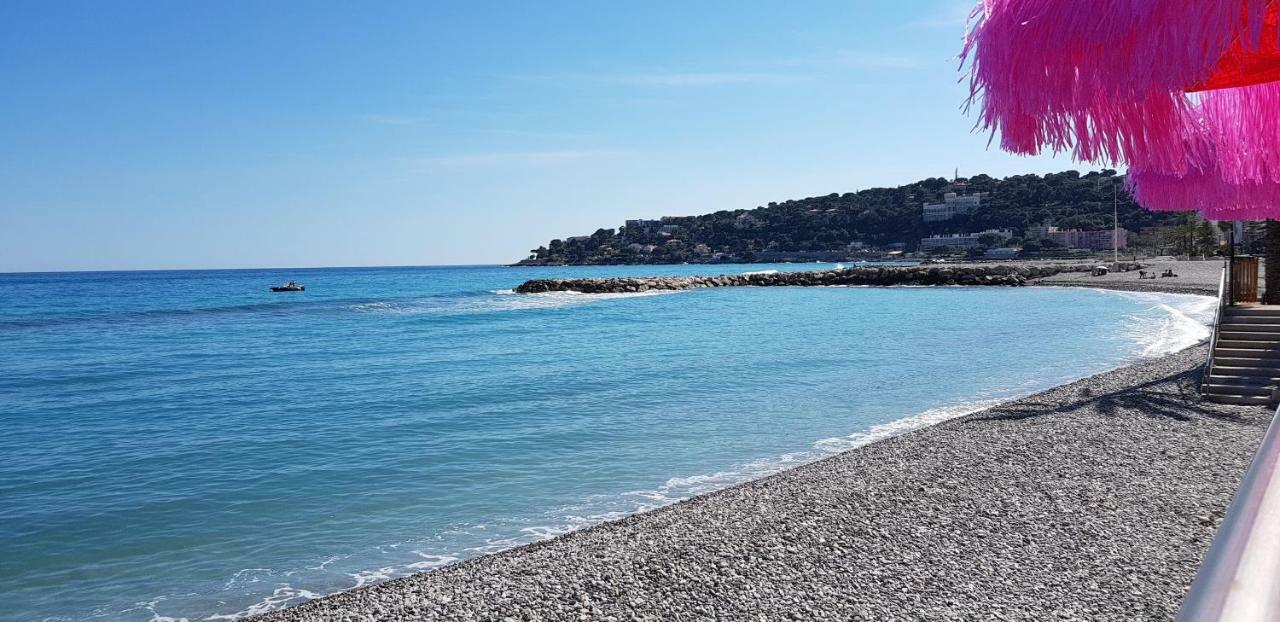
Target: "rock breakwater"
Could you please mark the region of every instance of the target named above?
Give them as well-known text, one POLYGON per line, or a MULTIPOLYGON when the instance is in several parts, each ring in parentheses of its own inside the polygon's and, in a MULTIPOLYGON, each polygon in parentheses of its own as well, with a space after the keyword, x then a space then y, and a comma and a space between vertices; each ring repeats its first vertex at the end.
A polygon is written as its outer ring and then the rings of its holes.
MULTIPOLYGON (((921 265, 904 267, 859 267, 818 271, 760 273, 734 275, 551 279, 538 279, 527 281, 514 290, 518 293, 575 292, 592 294, 637 292, 743 286, 767 287, 772 286, 933 286, 952 285, 975 286, 1023 286, 1032 280, 1070 272, 1092 272, 1094 265, 1018 266, 1014 265, 958 266, 921 265)), ((1138 269, 1139 264, 1122 264, 1121 269, 1138 269)))

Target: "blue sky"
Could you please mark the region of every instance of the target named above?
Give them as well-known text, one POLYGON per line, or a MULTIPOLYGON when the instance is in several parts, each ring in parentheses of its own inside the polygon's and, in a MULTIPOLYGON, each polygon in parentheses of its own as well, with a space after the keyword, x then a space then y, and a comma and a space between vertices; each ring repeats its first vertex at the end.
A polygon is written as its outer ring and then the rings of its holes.
POLYGON ((1080 168, 1063 158, 1018 158, 991 148, 960 109, 966 94, 955 60, 969 3, 951 0, 772 2, 283 2, 9 2, 0 8, 0 271, 102 269, 499 263, 516 260, 547 240, 617 226, 626 218, 695 214, 915 180, 952 172, 1004 175, 1080 168))

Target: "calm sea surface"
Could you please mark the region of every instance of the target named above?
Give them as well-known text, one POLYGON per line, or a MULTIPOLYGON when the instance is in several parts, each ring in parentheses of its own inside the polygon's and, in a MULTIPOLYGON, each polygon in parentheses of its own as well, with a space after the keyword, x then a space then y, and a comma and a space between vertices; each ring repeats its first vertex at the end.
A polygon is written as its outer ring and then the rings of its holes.
POLYGON ((816 267, 751 265, 526 269, 483 267, 145 272, 0 275, 0 617, 17 620, 227 619, 479 555, 747 480, 895 433, 1193 343, 1204 337, 1214 301, 1196 296, 1144 295, 1055 288, 735 288, 648 295, 511 294, 510 289, 529 277, 721 273, 816 267), (305 293, 268 294, 267 286, 292 277, 308 285, 305 293))

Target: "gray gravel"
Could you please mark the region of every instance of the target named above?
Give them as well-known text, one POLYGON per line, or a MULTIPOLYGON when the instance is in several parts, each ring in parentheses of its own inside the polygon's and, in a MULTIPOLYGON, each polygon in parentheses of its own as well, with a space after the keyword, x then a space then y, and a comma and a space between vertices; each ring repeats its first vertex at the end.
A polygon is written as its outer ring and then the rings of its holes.
POLYGON ((1159 262, 1142 260, 1148 272, 1161 273, 1170 268, 1179 276, 1171 278, 1159 278, 1152 280, 1140 280, 1137 272, 1116 272, 1098 278, 1078 273, 1061 274, 1039 280, 1037 284, 1079 286, 1121 290, 1198 294, 1217 296, 1224 261, 1219 260, 1159 262))
POLYGON ((1265 408, 1199 404, 1194 392, 1205 345, 1157 360, 1105 373, 979 413, 879 442, 760 480, 552 540, 311 602, 265 616, 263 620, 705 620, 1168 620, 1172 616, 1270 419, 1265 408))

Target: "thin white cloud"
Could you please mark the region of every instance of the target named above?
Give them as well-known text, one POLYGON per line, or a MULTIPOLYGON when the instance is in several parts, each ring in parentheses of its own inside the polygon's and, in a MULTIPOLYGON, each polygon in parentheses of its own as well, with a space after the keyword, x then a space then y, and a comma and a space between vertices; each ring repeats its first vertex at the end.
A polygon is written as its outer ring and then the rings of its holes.
POLYGON ((751 84, 765 84, 795 81, 795 76, 773 73, 739 72, 659 72, 656 73, 622 74, 606 76, 601 79, 609 82, 646 87, 700 87, 751 84))
POLYGON ((600 138, 599 134, 579 132, 568 132, 538 131, 514 129, 487 128, 485 129, 468 130, 477 133, 489 134, 527 138, 558 140, 586 140, 600 138))
POLYGON ((424 164, 437 167, 474 167, 516 165, 547 165, 604 158, 619 155, 622 151, 609 149, 593 149, 589 150, 557 150, 488 152, 425 158, 420 161, 424 164))
POLYGON ((870 69, 900 69, 916 67, 920 64, 918 60, 909 56, 860 51, 850 51, 846 50, 838 53, 836 62, 842 66, 870 69))
POLYGON ((420 127, 428 124, 428 120, 423 117, 395 115, 370 114, 359 117, 363 121, 369 123, 382 125, 411 126, 420 127))
POLYGON ((768 66, 789 68, 794 72, 803 72, 808 75, 827 74, 834 70, 852 68, 870 70, 915 68, 924 64, 918 57, 905 54, 898 54, 880 51, 854 50, 836 50, 813 56, 775 59, 767 62, 768 66))
POLYGON ((762 84, 778 84, 794 82, 801 77, 785 73, 734 71, 653 71, 632 72, 621 71, 608 73, 570 73, 514 76, 513 80, 552 85, 601 83, 636 87, 669 89, 762 84))
POLYGON ((571 73, 516 76, 517 80, 550 84, 587 83, 593 82, 636 87, 659 89, 699 88, 744 85, 783 85, 815 79, 837 68, 854 68, 871 70, 915 68, 924 64, 917 58, 909 55, 857 50, 839 50, 807 58, 784 58, 755 62, 756 70, 732 71, 655 71, 600 73, 571 73))

